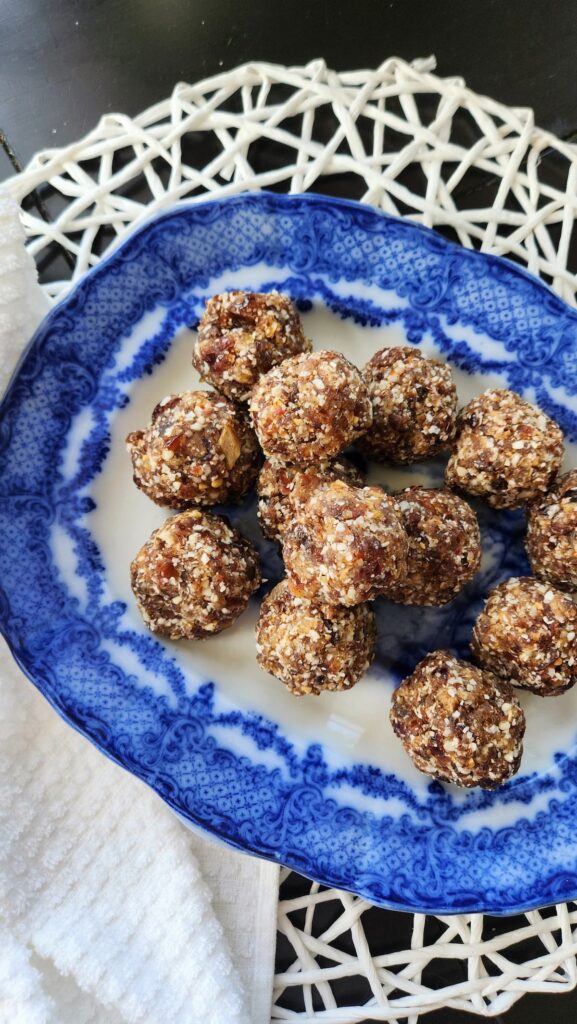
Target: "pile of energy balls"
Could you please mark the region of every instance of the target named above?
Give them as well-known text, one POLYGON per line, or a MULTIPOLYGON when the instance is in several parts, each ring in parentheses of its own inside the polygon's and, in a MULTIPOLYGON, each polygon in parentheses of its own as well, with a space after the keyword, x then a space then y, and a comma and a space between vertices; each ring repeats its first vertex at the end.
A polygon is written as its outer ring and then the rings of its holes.
POLYGON ((448 366, 409 347, 388 347, 376 353, 361 371, 335 351, 312 352, 296 309, 286 296, 235 291, 211 297, 200 322, 193 361, 202 379, 214 388, 168 396, 155 407, 149 427, 127 436, 136 485, 157 504, 178 511, 153 533, 131 563, 132 587, 146 626, 162 636, 195 640, 216 634, 235 622, 262 581, 256 548, 222 517, 206 510, 216 504, 239 501, 256 483, 262 531, 280 543, 287 576, 262 601, 256 635, 258 663, 298 696, 351 688, 374 658, 376 631, 372 601, 380 596, 405 605, 439 606, 451 601, 477 572, 482 554, 477 516, 460 494, 481 498, 497 509, 528 505, 527 549, 535 576, 509 579, 492 590, 473 630, 471 664, 440 650, 427 655, 393 693, 390 722, 417 768, 430 776, 465 787, 497 788, 518 770, 526 721, 513 686, 547 697, 561 694, 577 681, 577 606, 566 592, 577 591, 577 470, 558 477, 563 455, 563 434, 555 422, 509 389, 487 390, 457 413, 457 391, 448 366), (408 464, 450 450, 444 489, 410 487, 393 496, 374 486, 366 486, 358 468, 343 452, 353 444, 373 461, 408 464))

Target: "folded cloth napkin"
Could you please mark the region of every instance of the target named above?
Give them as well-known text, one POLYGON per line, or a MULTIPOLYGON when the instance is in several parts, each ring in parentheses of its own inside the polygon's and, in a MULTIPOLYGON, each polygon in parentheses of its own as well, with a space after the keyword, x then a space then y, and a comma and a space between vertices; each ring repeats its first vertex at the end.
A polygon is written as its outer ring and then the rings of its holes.
MULTIPOLYGON (((0 651, 0 1024, 270 1024, 278 868, 216 845, 188 831, 152 791, 100 754, 84 738, 65 725, 14 664, 3 642, 0 651)), ((0 190, 0 393, 24 345, 47 306, 30 257, 26 252, 16 204, 0 190)))

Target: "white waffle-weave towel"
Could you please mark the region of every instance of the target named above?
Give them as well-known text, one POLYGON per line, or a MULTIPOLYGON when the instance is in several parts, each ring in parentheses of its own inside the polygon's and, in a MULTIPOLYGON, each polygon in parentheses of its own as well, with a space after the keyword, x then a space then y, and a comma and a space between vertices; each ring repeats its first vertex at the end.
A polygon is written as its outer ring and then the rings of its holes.
MULTIPOLYGON (((191 834, 148 788, 100 754, 87 741, 64 724, 13 663, 3 642, 0 651, 0 1024, 270 1024, 278 871, 275 866, 230 851, 191 834)), ((25 344, 47 306, 31 260, 26 252, 16 204, 0 190, 0 393, 25 344)))

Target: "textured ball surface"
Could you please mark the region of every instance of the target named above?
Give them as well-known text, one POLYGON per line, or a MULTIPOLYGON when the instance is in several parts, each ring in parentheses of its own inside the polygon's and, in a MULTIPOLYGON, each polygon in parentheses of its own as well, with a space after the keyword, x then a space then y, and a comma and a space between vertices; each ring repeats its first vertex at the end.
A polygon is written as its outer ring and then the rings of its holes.
POLYGON ((539 409, 525 401, 514 392, 504 389, 497 389, 488 391, 469 402, 458 416, 456 442, 446 470, 445 480, 448 486, 456 488, 468 494, 481 497, 497 508, 513 508, 537 498, 548 489, 558 472, 563 456, 563 435, 559 426, 539 409))
POLYGON ((262 377, 253 390, 250 402, 251 417, 262 448, 268 457, 294 464, 309 464, 336 456, 368 429, 372 421, 371 404, 361 374, 344 356, 332 351, 321 351, 307 355, 300 355, 287 360, 262 377))
POLYGON ((468 663, 457 659, 448 652, 440 650, 426 656, 394 692, 390 714, 391 723, 416 767, 427 775, 460 786, 493 789, 507 781, 519 768, 526 719, 511 685, 468 663))
POLYGON ((396 495, 398 506, 408 538, 407 573, 386 593, 388 598, 401 604, 439 606, 451 601, 475 575, 481 562, 481 537, 475 513, 465 501, 446 489, 429 489, 413 486, 396 495))
POLYGON ((223 396, 200 390, 167 397, 156 406, 147 430, 130 433, 125 441, 132 459, 134 483, 157 504, 176 509, 182 509, 238 500, 253 486, 258 472, 259 451, 256 437, 243 413, 223 396))
POLYGON ((262 668, 278 678, 297 696, 351 688, 368 668, 374 657, 376 630, 374 613, 368 604, 363 604, 350 608, 332 605, 321 605, 293 596, 285 579, 275 587, 262 603, 256 633, 258 661, 262 668))
POLYGON ((202 378, 228 397, 237 401, 247 401, 251 390, 261 376, 288 357, 311 350, 311 343, 304 335, 299 315, 289 298, 276 292, 262 293, 233 291, 217 295, 209 299, 198 327, 198 334, 192 362, 202 378))
POLYGON ((509 679, 516 685, 543 696, 557 696, 573 686, 577 680, 577 605, 568 597, 548 584, 529 577, 508 579, 493 590, 475 624, 471 646, 472 652, 479 663, 497 675, 509 679))
POLYGON ((341 480, 319 485, 305 504, 300 507, 294 521, 283 535, 283 554, 290 588, 295 595, 329 604, 355 605, 371 599, 386 590, 405 573, 408 542, 396 502, 377 487, 355 488, 341 480))
POLYGON ((261 582, 258 555, 254 547, 223 519, 196 509, 168 518, 162 526, 154 532, 137 554, 131 565, 131 582, 136 601, 145 623, 152 631, 173 639, 197 639, 219 633, 232 624, 246 608, 250 597, 261 582))
POLYGON ((258 517, 265 536, 280 541, 287 526, 294 518, 297 508, 308 499, 316 487, 323 482, 340 479, 354 486, 361 486, 364 481, 363 475, 353 462, 343 455, 333 460, 327 460, 308 466, 297 466, 266 460, 260 472, 257 483, 258 505, 258 517), (294 494, 298 482, 298 498, 294 494))
POLYGON ((577 591, 577 470, 573 470, 558 479, 552 489, 543 497, 530 506, 528 515, 527 550, 534 574, 541 579, 548 581, 563 590, 577 591))
POLYGON ((454 438, 457 409, 457 393, 449 365, 434 359, 425 358, 418 349, 401 346, 379 350, 364 367, 363 375, 371 400, 373 412, 373 424, 370 430, 360 441, 360 447, 374 459, 396 463, 409 463, 434 455, 447 448, 454 438))

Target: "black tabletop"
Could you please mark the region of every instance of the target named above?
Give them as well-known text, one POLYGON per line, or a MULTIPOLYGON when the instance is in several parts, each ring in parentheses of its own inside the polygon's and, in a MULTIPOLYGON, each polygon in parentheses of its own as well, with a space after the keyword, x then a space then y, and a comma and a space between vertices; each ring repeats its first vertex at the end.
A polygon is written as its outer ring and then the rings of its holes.
MULTIPOLYGON (((243 5, 234 0, 51 0, 5 0, 0 6, 0 179, 26 163, 36 150, 72 142, 93 127, 103 112, 118 111, 133 115, 168 95, 177 81, 192 82, 247 61, 262 60, 299 65, 321 55, 336 70, 376 66, 388 56, 414 57, 436 54, 439 75, 462 75, 472 88, 513 105, 534 107, 537 123, 564 138, 577 137, 577 4, 572 0, 365 0, 259 0, 243 5)), ((577 992, 563 996, 528 995, 497 1020, 502 1024, 573 1024, 577 1018, 577 992)), ((408 927, 402 916, 374 913, 366 927, 380 936, 408 927)), ((471 1024, 471 1015, 445 1010, 427 1015, 427 1024, 471 1024)), ((341 997, 350 1004, 363 996, 351 980, 341 997)), ((292 875, 288 883, 290 895, 306 889, 305 882, 292 875)), ((279 947, 280 968, 287 951, 279 947)))

